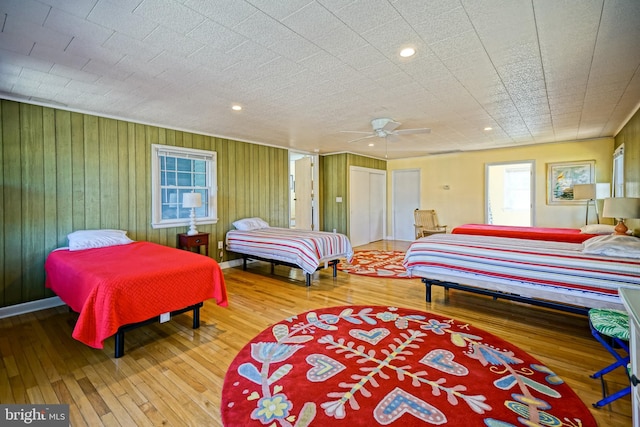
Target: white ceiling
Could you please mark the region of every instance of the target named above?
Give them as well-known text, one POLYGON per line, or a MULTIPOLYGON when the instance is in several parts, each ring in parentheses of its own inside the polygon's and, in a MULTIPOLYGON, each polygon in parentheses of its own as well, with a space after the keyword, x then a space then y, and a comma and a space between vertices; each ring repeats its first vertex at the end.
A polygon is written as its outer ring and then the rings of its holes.
POLYGON ((638 107, 640 100, 640 0, 631 0, 232 0, 0 0, 0 97, 207 134, 325 154, 346 151, 382 158, 404 158, 457 150, 470 150, 614 136, 638 107), (339 132, 345 130, 369 131, 371 118, 388 117, 402 123, 401 128, 431 127, 432 133, 406 136, 393 143, 375 137, 347 144, 358 135, 339 132), (412 58, 400 58, 399 49, 413 45, 418 53, 412 58), (244 108, 238 113, 229 107, 236 102, 244 108))

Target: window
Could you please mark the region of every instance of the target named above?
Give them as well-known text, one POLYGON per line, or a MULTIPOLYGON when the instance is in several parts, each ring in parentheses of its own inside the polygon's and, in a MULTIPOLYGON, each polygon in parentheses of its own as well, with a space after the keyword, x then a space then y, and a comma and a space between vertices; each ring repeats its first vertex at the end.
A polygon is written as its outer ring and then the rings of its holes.
POLYGON ((211 224, 217 222, 216 152, 210 151, 152 144, 152 228, 162 228, 182 226, 188 225, 191 209, 182 207, 182 198, 185 193, 196 192, 201 194, 202 206, 195 209, 197 224, 211 224))

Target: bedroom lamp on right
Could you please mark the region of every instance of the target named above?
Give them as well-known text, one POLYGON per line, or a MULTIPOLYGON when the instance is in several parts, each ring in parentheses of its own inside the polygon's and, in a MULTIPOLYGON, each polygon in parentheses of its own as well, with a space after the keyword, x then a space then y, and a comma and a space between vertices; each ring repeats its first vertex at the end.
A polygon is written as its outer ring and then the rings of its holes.
POLYGON ((640 218, 640 198, 618 197, 613 198, 608 198, 604 200, 604 203, 602 215, 604 217, 614 218, 618 221, 614 233, 616 235, 626 235, 628 229, 624 222, 627 219, 635 219, 640 218))

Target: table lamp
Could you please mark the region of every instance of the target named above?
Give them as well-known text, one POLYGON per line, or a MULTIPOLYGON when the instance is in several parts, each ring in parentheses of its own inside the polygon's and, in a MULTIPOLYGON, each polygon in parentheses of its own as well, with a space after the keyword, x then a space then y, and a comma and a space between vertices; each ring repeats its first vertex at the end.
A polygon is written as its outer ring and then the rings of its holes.
POLYGON ((187 234, 192 235, 199 234, 196 228, 195 213, 195 209, 202 206, 202 199, 200 193, 190 192, 192 193, 184 193, 183 197, 182 206, 185 208, 191 208, 190 219, 190 228, 187 234))
POLYGON ((596 215, 597 223, 599 223, 599 214, 596 199, 604 199, 610 197, 610 183, 592 183, 590 184, 575 184, 573 187, 573 196, 574 200, 587 200, 586 207, 585 225, 588 225, 589 205, 593 202, 596 215))
POLYGON ((631 218, 635 219, 640 218, 640 198, 620 197, 615 197, 613 198, 608 198, 604 200, 603 213, 601 214, 605 217, 615 218, 618 221, 614 233, 616 235, 626 235, 628 229, 624 222, 627 219, 631 218))

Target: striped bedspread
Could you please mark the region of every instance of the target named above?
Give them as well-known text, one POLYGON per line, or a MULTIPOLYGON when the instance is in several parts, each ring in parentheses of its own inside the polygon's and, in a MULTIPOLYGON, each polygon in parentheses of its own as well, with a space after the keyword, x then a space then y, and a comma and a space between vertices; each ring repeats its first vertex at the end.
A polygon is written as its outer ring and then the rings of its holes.
POLYGON ((336 259, 345 258, 350 261, 354 253, 349 240, 344 234, 327 232, 298 230, 285 228, 270 227, 249 231, 230 230, 226 236, 226 247, 228 251, 243 254, 256 256, 267 259, 287 262, 298 266, 307 273, 312 274, 325 262, 336 259))
POLYGON ((602 306, 621 306, 617 291, 621 287, 640 287, 640 259, 611 257, 583 254, 582 249, 583 244, 506 238, 501 237, 449 234, 431 236, 414 241, 405 255, 404 264, 410 275, 438 280, 448 280, 457 283, 486 288, 591 307, 602 306))

